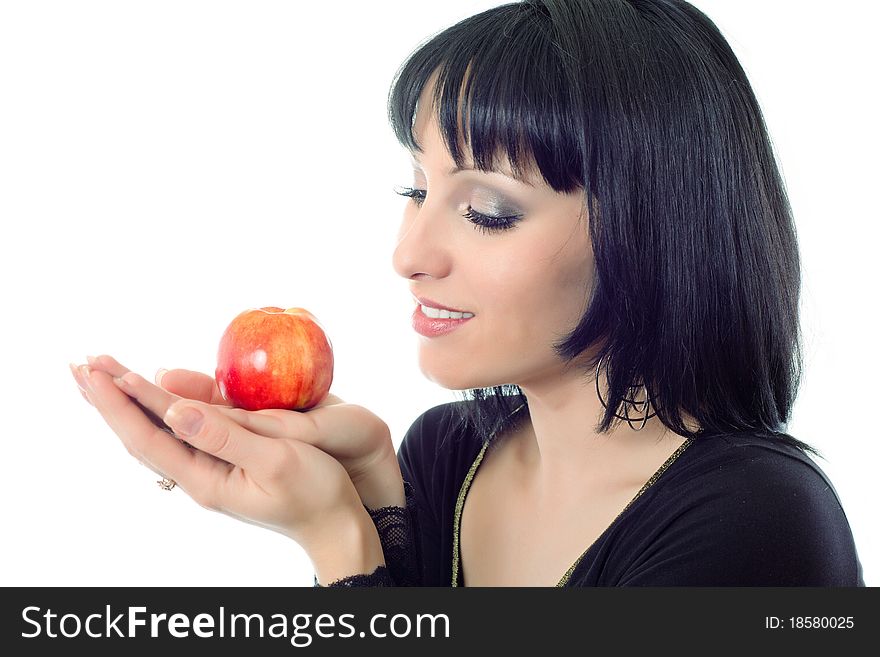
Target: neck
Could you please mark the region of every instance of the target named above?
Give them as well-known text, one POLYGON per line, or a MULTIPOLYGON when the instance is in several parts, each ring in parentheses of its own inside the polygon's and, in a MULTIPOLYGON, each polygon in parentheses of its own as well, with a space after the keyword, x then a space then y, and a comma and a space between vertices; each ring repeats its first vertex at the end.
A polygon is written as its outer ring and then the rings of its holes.
MULTIPOLYGON (((566 377, 553 376, 543 383, 519 384, 528 401, 529 417, 515 433, 511 452, 521 476, 541 493, 554 495, 576 487, 582 490, 586 481, 601 486, 642 484, 685 439, 671 432, 654 415, 640 430, 635 430, 624 420, 607 434, 596 433, 595 428, 606 410, 596 395, 595 381, 574 373, 566 377)), ((640 428, 642 421, 634 421, 633 425, 640 428)))

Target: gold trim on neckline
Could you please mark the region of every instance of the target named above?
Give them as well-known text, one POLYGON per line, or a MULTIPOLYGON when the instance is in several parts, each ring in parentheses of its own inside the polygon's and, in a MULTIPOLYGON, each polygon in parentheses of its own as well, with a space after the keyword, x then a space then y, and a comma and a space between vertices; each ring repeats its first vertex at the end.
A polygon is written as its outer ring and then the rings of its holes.
MULTIPOLYGON (((484 442, 484 444, 465 477, 456 502, 453 525, 453 552, 452 575, 452 587, 458 587, 460 556, 460 522, 465 500, 471 483, 491 441, 484 442)), ((685 440, 648 480, 636 494, 609 524, 596 540, 601 537, 636 500, 652 485, 692 442, 688 437, 685 440)), ((570 567, 555 586, 562 587, 566 585, 575 569, 595 543, 594 540, 570 567)))
POLYGON ((483 446, 468 472, 460 489, 455 508, 453 532, 453 553, 452 576, 452 586, 457 588, 458 584, 459 556, 459 535, 460 519, 467 491, 478 467, 483 458, 489 444, 488 440, 483 446))

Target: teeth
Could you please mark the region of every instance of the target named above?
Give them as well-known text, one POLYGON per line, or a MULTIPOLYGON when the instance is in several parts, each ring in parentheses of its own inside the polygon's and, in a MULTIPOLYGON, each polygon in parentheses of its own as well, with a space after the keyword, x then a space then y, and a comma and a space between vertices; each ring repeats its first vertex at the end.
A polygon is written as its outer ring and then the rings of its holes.
POLYGON ((424 314, 431 318, 454 319, 469 318, 475 316, 471 313, 465 312, 459 312, 437 309, 423 305, 421 305, 421 309, 424 314))

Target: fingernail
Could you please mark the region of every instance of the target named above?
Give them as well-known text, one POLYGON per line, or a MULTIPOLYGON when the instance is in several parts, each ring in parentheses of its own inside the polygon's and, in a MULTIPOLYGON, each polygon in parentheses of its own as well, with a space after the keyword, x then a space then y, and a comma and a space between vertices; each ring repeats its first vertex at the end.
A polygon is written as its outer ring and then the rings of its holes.
POLYGON ((69 363, 69 367, 75 380, 76 384, 84 399, 91 404, 91 400, 87 397, 88 388, 85 382, 82 378, 78 368, 74 363, 69 363))
POLYGON ((78 370, 76 365, 73 362, 69 363, 69 367, 74 378, 78 386, 82 389, 84 389, 82 384, 80 382, 80 378, 78 370))
POLYGON ((94 365, 97 359, 96 358, 96 357, 89 355, 87 355, 86 358, 87 358, 87 362, 91 365, 94 365))
POLYGON ((156 373, 154 378, 157 386, 162 387, 162 380, 164 376, 169 370, 163 368, 159 368, 156 373))
POLYGON ((163 419, 174 431, 177 434, 183 436, 191 436, 196 434, 202 426, 204 419, 203 414, 198 410, 189 406, 179 408, 172 406, 166 413, 163 419))
POLYGON ((118 377, 114 377, 113 382, 122 390, 128 392, 130 388, 129 384, 123 379, 118 377))
POLYGON ((93 390, 90 379, 91 375, 91 368, 87 365, 80 365, 79 370, 80 374, 86 387, 87 391, 91 392, 93 390))
POLYGON ((76 386, 83 395, 84 397, 89 388, 79 372, 79 368, 71 362, 70 364, 70 373, 73 374, 73 380, 76 381, 76 386))

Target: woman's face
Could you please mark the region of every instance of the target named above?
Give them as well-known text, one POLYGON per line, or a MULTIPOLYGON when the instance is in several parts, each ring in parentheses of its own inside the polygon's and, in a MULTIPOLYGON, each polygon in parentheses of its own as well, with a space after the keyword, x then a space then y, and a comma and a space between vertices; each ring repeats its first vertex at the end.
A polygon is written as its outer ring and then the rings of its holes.
MULTIPOLYGON (((393 257, 396 273, 409 280, 412 294, 475 315, 449 334, 419 338, 419 366, 427 378, 448 389, 459 390, 509 384, 531 387, 545 380, 558 380, 563 365, 551 345, 575 327, 586 306, 592 279, 593 259, 582 193, 558 194, 535 171, 528 177, 533 187, 500 173, 485 173, 467 169, 451 174, 455 164, 443 141, 434 112, 421 110, 417 116, 413 132, 424 153, 413 152, 413 189, 425 191, 423 199, 408 200, 393 257), (485 232, 464 216, 469 210, 491 217, 520 215, 510 229, 485 232)), ((429 108, 428 86, 418 107, 429 108)), ((504 160, 504 169, 510 174, 509 162, 504 160)))

